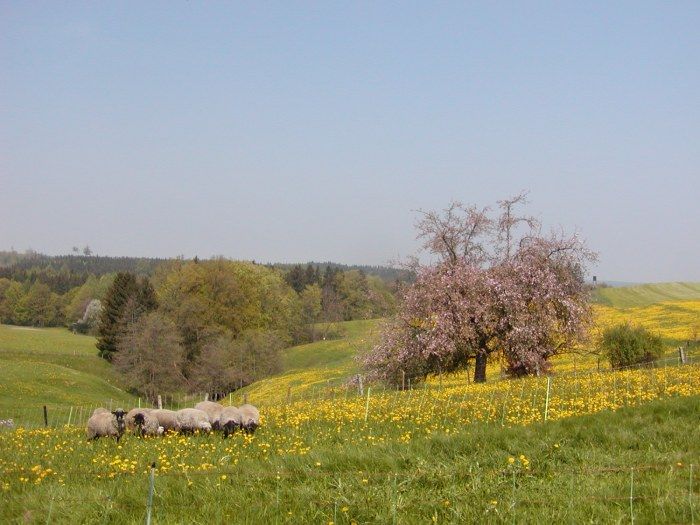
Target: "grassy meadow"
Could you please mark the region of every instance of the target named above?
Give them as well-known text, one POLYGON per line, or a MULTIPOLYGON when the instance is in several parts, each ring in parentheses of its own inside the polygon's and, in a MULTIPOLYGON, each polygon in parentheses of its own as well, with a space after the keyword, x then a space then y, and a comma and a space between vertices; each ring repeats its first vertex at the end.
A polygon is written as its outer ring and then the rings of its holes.
MULTIPOLYGON (((224 402, 239 404, 244 396, 261 407, 262 425, 254 436, 238 434, 224 440, 219 434, 140 439, 127 434, 118 446, 113 440, 84 441, 84 423, 93 407, 110 401, 128 408, 138 401, 119 389, 119 381, 107 364, 96 356, 93 338, 58 329, 20 329, 0 325, 0 419, 11 416, 28 427, 0 432, 0 520, 10 523, 138 523, 145 518, 149 465, 156 461, 153 523, 343 523, 586 522, 691 523, 700 519, 700 440, 694 439, 700 429, 700 364, 679 366, 669 358, 660 367, 611 372, 587 354, 557 357, 554 376, 499 381, 499 363, 489 363, 489 383, 476 385, 468 382, 465 374, 432 378, 417 388, 401 392, 376 385, 347 386, 347 378, 358 372, 354 355, 370 347, 380 331, 381 320, 342 322, 343 337, 294 347, 283 352, 283 372, 238 391, 224 402), (49 404, 50 428, 38 428, 42 404, 49 404)), ((671 285, 641 290, 601 289, 608 299, 596 305, 597 327, 624 320, 640 323, 661 334, 672 358, 675 346, 692 337, 700 315, 700 293, 692 295, 692 287, 671 285), (661 294, 670 301, 646 304, 645 299, 661 294)))
POLYGON ((97 356, 94 337, 76 334, 61 328, 31 328, 0 325, 0 419, 12 418, 19 422, 37 422, 43 418, 41 406, 47 405, 50 423, 66 422, 71 408, 85 407, 83 412, 87 413, 88 407, 110 404, 128 406, 135 402, 135 398, 120 388, 119 378, 109 364, 97 356))

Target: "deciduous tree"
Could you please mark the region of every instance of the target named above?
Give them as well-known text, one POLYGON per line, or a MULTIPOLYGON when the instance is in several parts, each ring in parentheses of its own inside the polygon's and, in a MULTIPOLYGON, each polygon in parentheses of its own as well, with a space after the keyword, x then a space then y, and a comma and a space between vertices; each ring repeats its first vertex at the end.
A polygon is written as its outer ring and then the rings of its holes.
POLYGON ((419 380, 430 373, 466 368, 471 360, 475 361, 474 381, 485 382, 488 355, 501 351, 511 375, 538 373, 547 369, 549 357, 570 348, 585 336, 590 310, 584 279, 585 265, 595 257, 578 237, 559 234, 543 235, 537 222, 533 218, 516 214, 517 207, 525 203, 525 195, 521 194, 499 202, 500 213, 494 217, 488 208, 467 207, 455 202, 442 212, 426 212, 417 224, 418 236, 434 260, 424 265, 415 258, 411 264, 417 275, 416 282, 405 290, 397 316, 386 326, 380 343, 362 360, 373 376, 395 383, 403 372, 419 380))

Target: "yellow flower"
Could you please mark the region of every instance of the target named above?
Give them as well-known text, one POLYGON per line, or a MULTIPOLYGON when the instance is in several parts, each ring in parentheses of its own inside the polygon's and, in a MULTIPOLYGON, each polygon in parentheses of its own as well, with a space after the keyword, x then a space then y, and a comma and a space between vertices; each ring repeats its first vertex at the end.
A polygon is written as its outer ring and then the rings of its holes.
POLYGON ((511 464, 513 464, 515 462, 515 458, 513 457, 509 457, 508 459, 508 463, 511 464))

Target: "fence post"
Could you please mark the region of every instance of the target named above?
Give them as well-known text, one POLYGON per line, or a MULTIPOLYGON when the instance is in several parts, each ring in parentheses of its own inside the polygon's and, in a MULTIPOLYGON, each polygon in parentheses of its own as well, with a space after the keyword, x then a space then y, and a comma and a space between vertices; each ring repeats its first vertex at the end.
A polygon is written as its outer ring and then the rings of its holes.
POLYGON ((44 426, 47 427, 48 427, 48 418, 47 407, 45 404, 43 407, 44 426))
POLYGON ((149 488, 147 502, 146 525, 150 525, 151 523, 152 508, 154 489, 154 475, 156 464, 154 461, 151 465, 149 479, 149 488))
POLYGON ((691 512, 691 524, 694 524, 694 516, 693 493, 693 468, 694 466, 691 462, 690 466, 689 483, 689 500, 691 512))
POLYGON ((366 410, 365 411, 365 419, 364 417, 365 422, 366 422, 368 418, 369 404, 370 397, 371 385, 367 390, 366 410))
POLYGON ((204 401, 208 401, 209 399, 209 393, 207 392, 206 394, 205 392, 204 401))
POLYGON ((163 407, 162 399, 161 395, 158 395, 157 398, 157 403, 158 409, 162 409, 163 407))
POLYGON ((550 396, 551 384, 551 376, 547 376, 547 386, 546 399, 544 415, 544 421, 546 422, 548 418, 548 412, 550 396))
POLYGON ((71 405, 68 417, 67 425, 70 426, 72 417, 73 409, 73 408, 71 405))
POLYGON ((630 513, 631 523, 634 524, 633 502, 633 485, 634 479, 633 472, 634 474, 634 469, 632 466, 630 473, 631 474, 630 479, 630 494, 629 498, 630 504, 630 513))

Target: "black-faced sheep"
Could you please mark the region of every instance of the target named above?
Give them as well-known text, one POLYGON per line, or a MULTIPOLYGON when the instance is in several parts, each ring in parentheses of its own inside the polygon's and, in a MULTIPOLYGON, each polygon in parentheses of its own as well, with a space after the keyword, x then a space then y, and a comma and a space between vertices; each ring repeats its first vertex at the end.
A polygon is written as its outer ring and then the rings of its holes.
POLYGON ((87 426, 87 437, 89 441, 100 437, 115 437, 117 444, 125 430, 125 423, 124 419, 125 413, 122 409, 118 409, 112 412, 101 411, 92 415, 88 421, 87 426))
POLYGON ((180 432, 185 433, 191 433, 197 431, 209 432, 213 429, 207 415, 204 411, 192 408, 187 408, 176 411, 176 419, 180 432))
POLYGON ((224 408, 221 404, 215 402, 209 401, 204 401, 196 404, 194 408, 200 410, 204 411, 207 415, 212 426, 212 429, 216 430, 220 428, 219 421, 220 416, 224 408))
POLYGON ((241 414, 241 427, 245 432, 249 433, 253 433, 258 428, 260 421, 260 417, 258 409, 254 406, 249 404, 245 404, 238 408, 241 414))
POLYGON ((224 431, 224 437, 228 437, 229 434, 232 433, 241 428, 242 415, 239 409, 232 406, 224 407, 221 413, 219 420, 219 427, 224 431))

